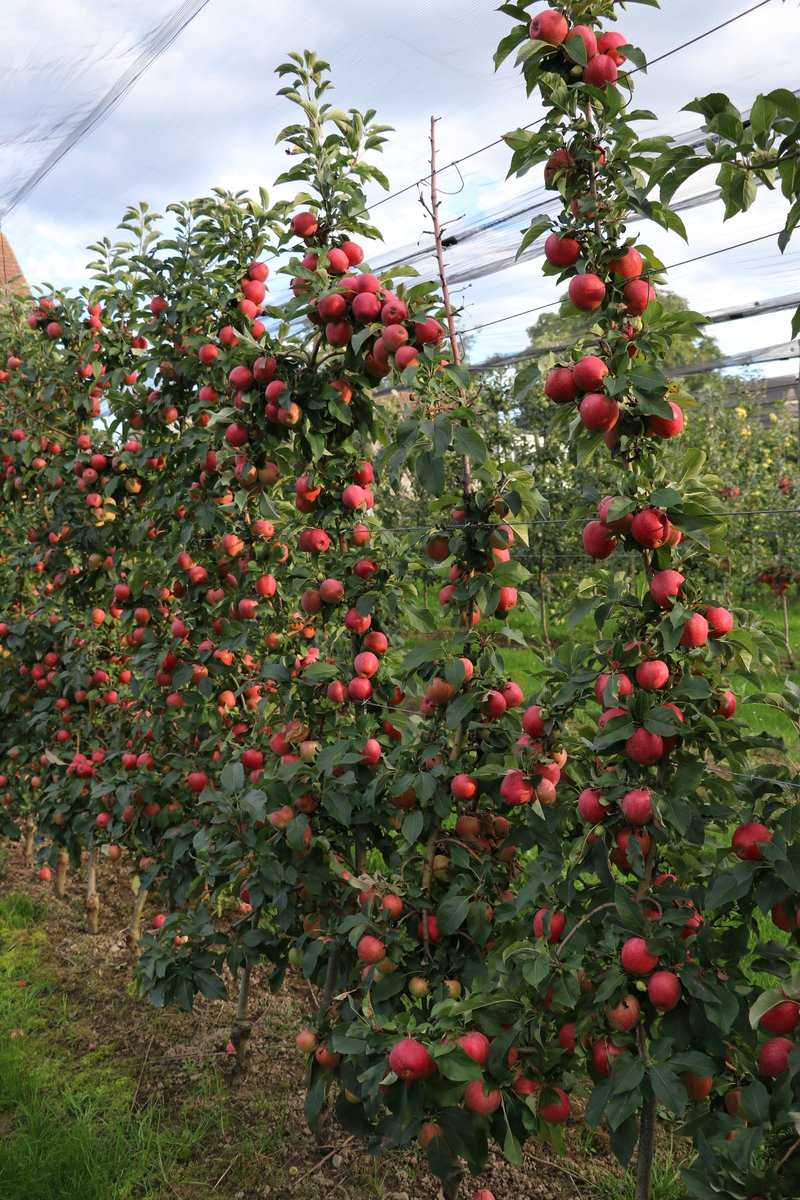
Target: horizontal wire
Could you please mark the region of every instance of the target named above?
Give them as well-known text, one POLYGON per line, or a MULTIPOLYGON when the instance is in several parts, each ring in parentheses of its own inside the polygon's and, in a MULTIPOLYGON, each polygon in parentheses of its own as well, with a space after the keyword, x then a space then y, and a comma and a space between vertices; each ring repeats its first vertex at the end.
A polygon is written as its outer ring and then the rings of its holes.
MULTIPOLYGON (((778 236, 782 230, 767 234, 701 254, 692 257, 663 267, 658 273, 665 272, 708 258, 725 253, 778 236)), ((512 320, 558 306, 564 301, 562 296, 555 300, 539 306, 521 311, 459 331, 461 336, 478 331, 512 320)))

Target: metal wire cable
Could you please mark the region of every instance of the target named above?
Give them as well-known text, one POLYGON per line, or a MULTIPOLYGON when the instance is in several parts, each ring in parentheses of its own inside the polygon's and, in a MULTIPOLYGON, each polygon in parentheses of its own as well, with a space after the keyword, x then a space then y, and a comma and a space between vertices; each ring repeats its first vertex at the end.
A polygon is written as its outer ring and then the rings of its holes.
MULTIPOLYGON (((661 271, 666 272, 699 261, 751 245, 777 236, 781 231, 779 230, 738 243, 701 254, 663 267, 661 271)), ((522 310, 504 317, 470 327, 459 332, 463 335, 475 332, 524 316, 555 307, 563 302, 561 297, 556 300, 530 309, 522 310)))

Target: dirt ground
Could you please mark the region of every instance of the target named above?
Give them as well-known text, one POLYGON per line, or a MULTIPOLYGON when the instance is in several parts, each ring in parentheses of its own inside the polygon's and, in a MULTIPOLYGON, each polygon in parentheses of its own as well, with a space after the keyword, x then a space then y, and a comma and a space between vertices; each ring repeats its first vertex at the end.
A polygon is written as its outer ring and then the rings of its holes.
MULTIPOLYGON (((67 1007, 66 1050, 73 1061, 100 1054, 102 1061, 118 1064, 135 1082, 134 1109, 159 1101, 169 1123, 207 1120, 208 1127, 190 1160, 169 1176, 167 1196, 187 1200, 432 1200, 439 1195, 420 1154, 411 1151, 375 1161, 334 1124, 319 1141, 308 1129, 303 1116, 304 1064, 294 1045, 294 1034, 307 1020, 313 1001, 303 980, 292 976, 278 995, 270 994, 259 971, 254 971, 251 994, 252 1034, 246 1078, 234 1083, 227 1048, 234 1004, 197 1000, 193 1013, 154 1010, 132 995, 130 962, 124 939, 132 902, 123 866, 102 865, 99 882, 102 903, 99 936, 85 933, 80 881, 72 876, 66 899, 58 900, 21 861, 19 849, 11 849, 0 883, 0 893, 20 892, 43 901, 41 924, 47 934, 46 962, 67 1007)), ((618 1171, 606 1150, 604 1137, 577 1128, 567 1131, 569 1153, 559 1158, 550 1147, 530 1145, 523 1167, 513 1168, 498 1154, 480 1180, 466 1182, 461 1194, 469 1200, 477 1186, 490 1188, 498 1200, 579 1200, 618 1195, 618 1171)))

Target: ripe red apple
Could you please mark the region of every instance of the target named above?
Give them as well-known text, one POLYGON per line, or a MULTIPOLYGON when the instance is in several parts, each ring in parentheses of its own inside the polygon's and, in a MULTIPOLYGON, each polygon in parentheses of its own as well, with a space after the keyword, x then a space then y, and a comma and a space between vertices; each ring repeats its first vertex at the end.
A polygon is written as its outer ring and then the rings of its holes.
POLYGON ((629 246, 609 262, 609 270, 614 274, 626 279, 636 278, 641 275, 644 264, 642 256, 634 246, 629 246))
POLYGON ((338 1066, 342 1056, 338 1053, 331 1051, 327 1045, 320 1045, 315 1052, 315 1060, 323 1070, 331 1070, 338 1066))
POLYGON ((464 1092, 464 1106, 470 1111, 481 1116, 489 1116, 499 1108, 502 1102, 502 1096, 499 1089, 490 1087, 487 1091, 485 1080, 478 1079, 467 1082, 464 1092))
POLYGON ((356 948, 357 956, 362 962, 373 965, 383 960, 386 956, 386 949, 384 943, 379 939, 371 935, 365 935, 360 938, 356 948))
POLYGON ((408 1084, 429 1077, 436 1072, 436 1064, 432 1057, 422 1043, 413 1038, 405 1038, 396 1044, 389 1053, 388 1059, 390 1069, 402 1080, 408 1084))
POLYGON ((636 317, 642 315, 650 304, 656 297, 655 289, 645 279, 635 279, 627 283, 623 290, 623 296, 628 314, 636 317))
POLYGON ((598 53, 590 59, 583 72, 583 80, 586 84, 603 89, 606 85, 616 83, 619 77, 618 67, 613 58, 606 54, 598 53))
POLYGON ((578 797, 578 811, 582 819, 592 824, 598 824, 604 821, 609 811, 609 806, 603 803, 602 793, 598 790, 593 788, 585 788, 578 797))
POLYGON ((759 1023, 759 1027, 772 1034, 786 1035, 793 1032, 800 1023, 800 1004, 795 1000, 785 1000, 777 1004, 762 1015, 759 1023))
POLYGON ((761 1048, 758 1057, 758 1074, 771 1078, 776 1078, 787 1070, 789 1057, 795 1048, 795 1043, 786 1037, 774 1037, 765 1042, 761 1048))
POLYGON ((606 432, 615 426, 619 418, 619 406, 617 401, 600 393, 590 393, 583 396, 579 408, 580 420, 584 426, 593 432, 606 432))
POLYGON ((626 994, 616 1006, 606 1008, 606 1017, 610 1026, 620 1032, 629 1032, 637 1026, 641 1017, 641 1008, 638 1000, 633 994, 626 994))
POLYGON ((563 1124, 568 1121, 570 1113, 570 1104, 568 1095, 564 1090, 558 1087, 548 1087, 543 1094, 543 1101, 538 1108, 538 1114, 541 1119, 550 1124, 563 1124))
POLYGON ((649 822, 653 816, 652 798, 648 789, 635 789, 626 793, 620 802, 620 808, 627 821, 632 825, 643 825, 649 822))
POLYGON ((584 527, 582 533, 582 542, 586 553, 595 559, 605 559, 613 552, 617 545, 617 540, 605 525, 597 520, 592 520, 584 527))
POLYGON ((533 922, 533 935, 538 939, 546 938, 550 944, 555 944, 560 940, 566 925, 566 915, 558 911, 551 912, 548 908, 540 908, 535 914, 533 922))
POLYGON ((633 937, 626 940, 621 949, 620 960, 623 969, 630 974, 642 976, 648 975, 654 970, 658 963, 658 956, 651 953, 648 949, 646 939, 639 937, 633 937))
POLYGON ((488 1061, 491 1047, 489 1039, 482 1032, 474 1031, 462 1035, 457 1039, 458 1045, 462 1048, 469 1058, 482 1066, 488 1061))
POLYGON ((659 1012, 664 1013, 671 1011, 676 1007, 680 1000, 681 994, 681 984, 677 975, 669 971, 663 970, 652 973, 648 981, 648 996, 651 1002, 659 1012))
POLYGON ((594 687, 594 694, 599 704, 606 706, 605 693, 608 685, 611 681, 616 691, 617 698, 621 699, 633 694, 634 688, 629 676, 623 672, 614 672, 613 674, 601 673, 596 680, 594 687))
POLYGON ((705 617, 698 613, 693 613, 684 624, 680 641, 680 645, 690 648, 697 648, 708 643, 709 625, 705 617))
POLYGON ((575 400, 577 394, 572 370, 567 367, 555 367, 550 370, 545 380, 544 389, 545 395, 555 403, 562 404, 570 403, 575 400))
POLYGON ((566 267, 574 265, 580 255, 580 244, 575 238, 568 235, 562 236, 554 232, 549 235, 545 242, 544 250, 547 260, 555 266, 566 267))
POLYGON ((560 1027, 558 1040, 560 1048, 568 1053, 573 1053, 577 1050, 576 1023, 570 1022, 560 1027))
POLYGON ((626 56, 618 52, 619 48, 624 45, 629 44, 625 36, 615 31, 607 31, 600 34, 598 41, 598 52, 607 55, 613 59, 615 63, 619 66, 626 60, 626 56))
POLYGON ((546 9, 532 18, 530 25, 530 37, 534 40, 542 41, 554 46, 561 45, 568 35, 569 27, 566 18, 561 14, 551 9, 546 9))
POLYGON ((668 664, 662 660, 655 659, 640 663, 637 667, 635 673, 636 682, 645 690, 658 690, 667 686, 670 676, 670 672, 668 664))
POLYGON ((586 355, 576 362, 571 370, 574 383, 578 390, 585 393, 595 393, 602 390, 604 381, 609 372, 607 364, 600 357, 593 355, 586 355))
POLYGON ((558 176, 570 170, 575 165, 575 161, 566 147, 561 147, 552 153, 545 164, 544 171, 545 186, 549 188, 555 186, 558 176))
POLYGON ((531 783, 521 771, 512 769, 506 772, 500 785, 500 794, 507 804, 516 806, 527 804, 533 799, 534 789, 531 783))
POLYGON ((437 919, 434 915, 425 912, 418 923, 417 930, 417 938, 420 942, 424 941, 425 932, 427 931, 428 941, 432 944, 438 943, 440 937, 437 919))
POLYGON ((531 738, 538 738, 545 735, 545 724, 542 715, 542 711, 540 705, 533 705, 528 707, 523 715, 522 724, 524 730, 531 738))
POLYGON ((590 1053, 591 1064, 594 1071, 602 1077, 607 1077, 611 1074, 613 1059, 626 1052, 625 1047, 619 1047, 606 1038, 592 1043, 590 1053))
POLYGON ((339 320, 345 313, 347 309, 347 301, 344 295, 340 292, 332 292, 320 298, 317 302, 317 311, 321 319, 326 322, 339 320))
POLYGON ((678 436, 683 432, 685 425, 685 417, 682 409, 676 402, 668 401, 672 414, 671 418, 655 415, 649 415, 647 423, 647 430, 649 434, 667 439, 678 436))
POLYGON ((570 301, 577 307, 585 311, 594 311, 600 307, 605 297, 606 290, 604 282, 596 274, 590 273, 576 274, 570 281, 568 292, 570 301))
POLYGON ((296 1036, 296 1046, 304 1053, 309 1053, 316 1049, 317 1043, 317 1037, 313 1030, 306 1028, 300 1031, 296 1036))
POLYGON ((665 752, 665 745, 661 736, 650 732, 642 727, 636 730, 634 734, 628 738, 625 744, 626 753, 631 760, 641 765, 653 765, 663 757, 665 752))
POLYGON ((467 774, 461 773, 453 777, 450 786, 451 792, 455 799, 461 801, 465 801, 473 798, 477 793, 478 788, 477 781, 467 774))
POLYGON ((652 577, 650 585, 650 594, 654 601, 662 608, 666 609, 672 607, 674 600, 678 597, 685 582, 685 577, 679 572, 668 568, 657 573, 652 577))
POLYGON ((735 714, 737 707, 737 700, 734 692, 729 689, 722 693, 719 704, 715 714, 721 716, 726 719, 731 719, 735 714))
POLYGON ((693 1101, 701 1101, 707 1098, 710 1094, 713 1088, 713 1077, 709 1076, 700 1076, 696 1075, 691 1072, 684 1072, 681 1076, 682 1081, 689 1096, 693 1101))
POLYGON ((744 861, 760 861, 763 857, 761 846, 772 842, 773 836, 771 831, 765 824, 755 821, 741 824, 736 830, 732 838, 731 846, 735 854, 744 861))
POLYGON ((734 626, 734 618, 732 613, 728 610, 722 607, 714 606, 706 606, 704 610, 709 627, 710 636, 715 638, 723 636, 733 630, 734 626))
POLYGON ((318 220, 315 213, 308 211, 296 213, 292 218, 290 223, 291 231, 294 235, 304 239, 310 238, 317 232, 318 226, 318 220))

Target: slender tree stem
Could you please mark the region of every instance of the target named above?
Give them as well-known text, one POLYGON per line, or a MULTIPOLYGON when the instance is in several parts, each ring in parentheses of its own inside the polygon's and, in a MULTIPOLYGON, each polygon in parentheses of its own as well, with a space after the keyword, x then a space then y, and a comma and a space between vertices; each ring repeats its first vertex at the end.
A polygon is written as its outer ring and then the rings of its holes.
POLYGON ((128 949, 134 958, 138 957, 141 934, 141 928, 142 918, 149 890, 140 886, 135 898, 134 906, 127 938, 128 949))
POLYGON ((236 1056, 234 1078, 237 1083, 246 1074, 249 1054, 249 1046, 251 1031, 251 1025, 248 1019, 248 1011, 251 977, 251 964, 245 964, 239 970, 239 987, 235 1015, 231 1030, 231 1041, 234 1047, 236 1056))
POLYGON ((653 1163, 655 1143, 655 1127, 656 1105, 655 1097, 652 1093, 647 1096, 641 1112, 636 1174, 636 1187, 635 1200, 651 1200, 653 1163))
POLYGON ((790 635, 789 609, 787 592, 784 591, 782 597, 783 618, 785 643, 790 665, 794 663, 794 658, 790 635))

